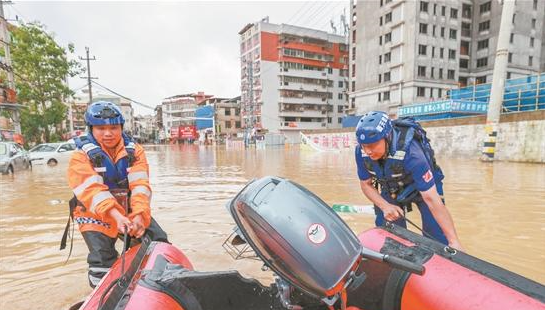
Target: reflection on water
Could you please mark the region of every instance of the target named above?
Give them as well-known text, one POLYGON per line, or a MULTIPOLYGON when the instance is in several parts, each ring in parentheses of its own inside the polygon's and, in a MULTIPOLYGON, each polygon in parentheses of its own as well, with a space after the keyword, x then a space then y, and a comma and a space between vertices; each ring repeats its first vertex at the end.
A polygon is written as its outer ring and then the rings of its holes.
MULTIPOLYGON (((317 194, 328 203, 370 204, 360 193, 351 151, 338 154, 301 151, 297 148, 258 150, 226 150, 194 146, 148 146, 147 151, 153 190, 153 215, 169 234, 170 240, 187 254, 197 270, 235 269, 266 282, 270 280, 270 274, 260 271, 261 264, 251 260, 233 261, 220 245, 231 231, 233 223, 224 206, 250 179, 267 175, 283 176, 298 182, 317 194)), ((90 292, 86 277, 86 247, 78 231, 75 236, 72 258, 64 265, 68 251, 59 251, 58 246, 67 218, 67 202, 71 195, 66 183, 66 165, 56 167, 36 166, 32 172, 23 172, 12 177, 2 176, 0 180, 0 294, 0 309, 33 309, 39 303, 41 309, 61 309, 83 298, 90 292)), ((449 159, 439 159, 446 176, 445 184, 447 204, 453 215, 466 252, 545 284, 545 165, 497 162, 493 164, 449 159)), ((342 215, 356 233, 373 226, 373 216, 364 215, 342 215)), ((418 222, 418 213, 414 212, 408 216, 418 222)))

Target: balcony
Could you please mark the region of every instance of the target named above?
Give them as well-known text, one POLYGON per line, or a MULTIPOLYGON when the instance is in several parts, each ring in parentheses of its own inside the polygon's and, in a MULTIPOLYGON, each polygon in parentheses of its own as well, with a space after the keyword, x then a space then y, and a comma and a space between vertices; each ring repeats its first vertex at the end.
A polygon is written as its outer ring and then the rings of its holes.
POLYGON ((294 130, 298 131, 303 130, 322 129, 326 128, 327 122, 326 124, 327 119, 326 121, 325 117, 323 122, 292 122, 282 121, 281 123, 280 130, 294 130))
POLYGON ((308 78, 319 79, 323 79, 327 77, 328 75, 326 71, 305 70, 289 69, 281 69, 281 70, 278 75, 284 75, 301 77, 308 78))
POLYGON ((302 83, 289 82, 288 85, 282 85, 278 88, 281 90, 295 90, 314 91, 325 91, 327 90, 327 86, 323 85, 310 84, 302 83))
POLYGON ((283 103, 304 104, 321 104, 325 105, 327 103, 327 99, 325 98, 303 97, 305 98, 289 97, 280 97, 280 102, 283 103))
MULTIPOLYGON (((284 117, 308 117, 319 118, 326 117, 327 115, 327 111, 302 109, 303 110, 280 110, 279 112, 279 116, 284 117)), ((332 114, 331 112, 330 115, 332 114)))

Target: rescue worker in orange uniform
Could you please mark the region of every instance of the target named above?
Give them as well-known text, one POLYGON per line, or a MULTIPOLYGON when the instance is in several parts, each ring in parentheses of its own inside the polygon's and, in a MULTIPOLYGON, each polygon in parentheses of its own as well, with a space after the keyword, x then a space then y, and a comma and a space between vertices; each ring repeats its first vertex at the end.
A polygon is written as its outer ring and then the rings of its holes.
POLYGON ((90 105, 85 114, 85 119, 88 130, 87 136, 74 138, 78 149, 71 157, 68 169, 68 182, 75 196, 72 203, 74 221, 77 223, 89 250, 87 261, 89 265, 88 276, 91 287, 95 287, 113 264, 119 255, 114 245, 119 234, 127 233, 134 238, 140 238, 147 232, 152 240, 168 242, 166 234, 152 217, 150 208, 151 190, 149 182, 149 168, 143 148, 134 142, 123 131, 124 119, 118 106, 110 102, 100 101, 90 105))

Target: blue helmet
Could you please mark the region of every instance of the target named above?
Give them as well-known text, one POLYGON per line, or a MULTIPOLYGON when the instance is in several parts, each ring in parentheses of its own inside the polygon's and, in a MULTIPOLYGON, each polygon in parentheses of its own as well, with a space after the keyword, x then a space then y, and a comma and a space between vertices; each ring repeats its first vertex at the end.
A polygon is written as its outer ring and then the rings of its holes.
POLYGON ((106 125, 123 125, 125 121, 120 108, 116 105, 110 102, 104 101, 98 101, 93 103, 88 107, 84 117, 87 126, 106 125))
POLYGON ((371 111, 364 115, 359 121, 356 128, 356 137, 359 144, 371 144, 388 137, 392 130, 392 123, 389 117, 385 112, 377 111, 371 111))

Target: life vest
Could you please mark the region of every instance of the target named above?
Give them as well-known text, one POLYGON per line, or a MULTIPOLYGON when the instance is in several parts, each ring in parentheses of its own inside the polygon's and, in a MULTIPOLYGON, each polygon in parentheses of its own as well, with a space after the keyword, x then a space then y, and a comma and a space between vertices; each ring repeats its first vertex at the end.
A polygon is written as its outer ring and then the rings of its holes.
POLYGON ((430 144, 425 131, 413 118, 402 118, 392 121, 393 129, 392 136, 388 143, 388 151, 386 159, 382 161, 382 164, 373 160, 362 152, 364 166, 372 176, 373 180, 380 185, 381 193, 389 196, 403 205, 409 205, 413 202, 417 202, 422 201, 422 197, 416 189, 414 181, 410 173, 405 170, 403 164, 406 155, 412 142, 415 140, 422 149, 427 161, 433 172, 433 174, 437 181, 442 180, 443 176, 442 172, 435 159, 434 152, 430 144))
MULTIPOLYGON (((127 194, 127 207, 130 208, 128 204, 130 196, 128 181, 128 170, 133 164, 135 160, 135 143, 129 136, 123 133, 122 137, 127 156, 120 159, 115 163, 112 160, 101 147, 91 134, 73 138, 77 148, 83 150, 89 159, 95 171, 101 176, 111 192, 118 190, 125 190, 127 194)), ((66 249, 66 244, 70 223, 74 221, 73 213, 78 205, 85 210, 85 206, 74 196, 69 202, 69 216, 67 224, 61 240, 60 250, 66 249)), ((90 223, 106 225, 107 224, 91 218, 80 218, 76 219, 77 224, 90 223)), ((72 244, 69 252, 72 252, 72 244)), ((115 196, 115 193, 111 193, 115 196)))

